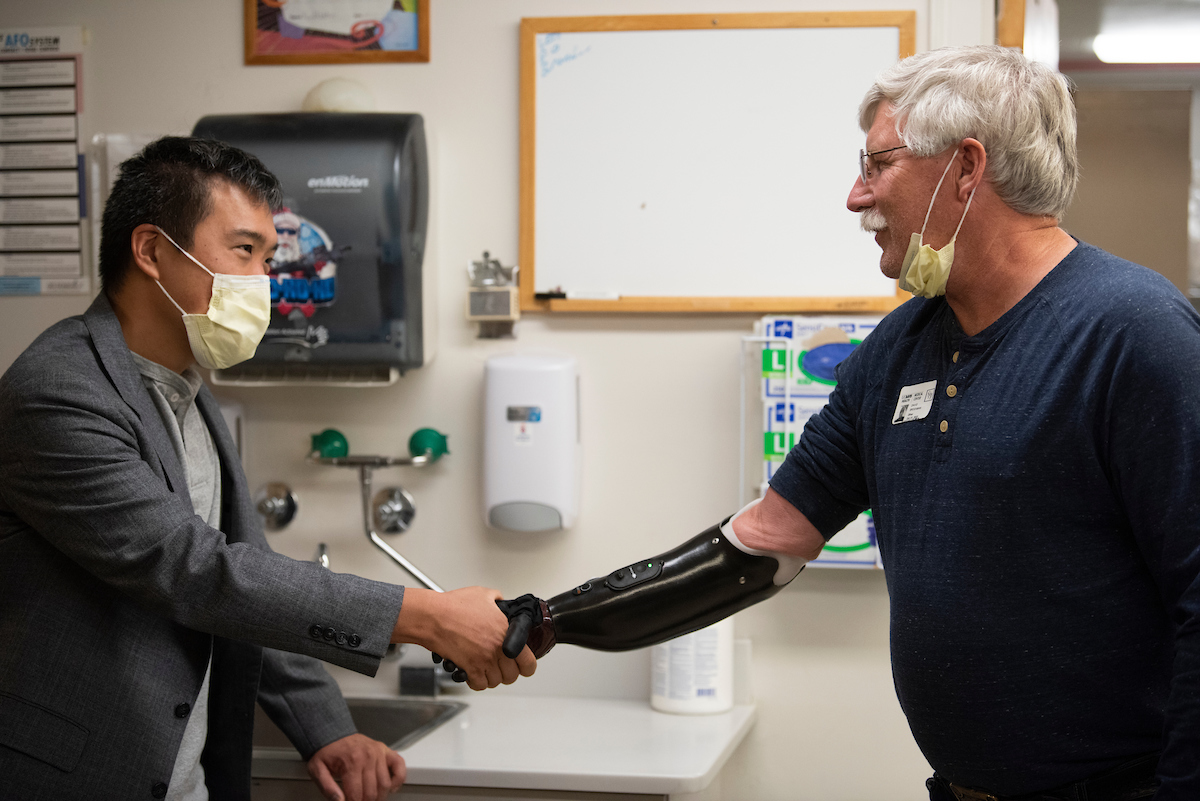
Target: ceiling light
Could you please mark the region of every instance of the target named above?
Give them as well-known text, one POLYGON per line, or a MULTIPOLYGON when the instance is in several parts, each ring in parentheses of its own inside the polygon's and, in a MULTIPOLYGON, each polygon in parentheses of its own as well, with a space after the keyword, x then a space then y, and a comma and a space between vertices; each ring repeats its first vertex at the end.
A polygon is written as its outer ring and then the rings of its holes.
POLYGON ((1200 63, 1200 36, 1193 34, 1167 33, 1140 33, 1136 34, 1099 34, 1094 38, 1093 49, 1100 61, 1110 63, 1200 63))

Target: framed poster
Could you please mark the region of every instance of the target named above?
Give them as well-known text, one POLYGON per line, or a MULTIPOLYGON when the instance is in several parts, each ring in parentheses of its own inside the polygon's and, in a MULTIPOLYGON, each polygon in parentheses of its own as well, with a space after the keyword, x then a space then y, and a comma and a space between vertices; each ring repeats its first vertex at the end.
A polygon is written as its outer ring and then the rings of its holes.
POLYGON ((399 62, 426 62, 430 61, 429 30, 429 0, 243 0, 245 63, 252 65, 275 64, 325 64, 399 62))

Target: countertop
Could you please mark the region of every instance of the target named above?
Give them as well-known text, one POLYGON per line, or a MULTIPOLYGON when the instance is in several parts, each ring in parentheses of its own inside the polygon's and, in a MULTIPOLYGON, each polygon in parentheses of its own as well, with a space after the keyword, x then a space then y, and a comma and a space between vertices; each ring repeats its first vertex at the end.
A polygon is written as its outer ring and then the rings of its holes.
POLYGON ((478 694, 453 699, 467 701, 468 708, 402 752, 408 767, 409 784, 665 794, 696 792, 708 787, 754 723, 755 709, 752 705, 736 706, 729 712, 713 715, 676 715, 654 711, 647 702, 590 699, 505 696, 478 694))
POLYGON ((480 694, 442 696, 446 700, 466 702, 467 708, 401 752, 407 762, 407 784, 614 793, 676 794, 701 792, 712 782, 755 722, 755 706, 738 705, 728 712, 714 715, 679 715, 656 712, 644 701, 488 695, 480 694))

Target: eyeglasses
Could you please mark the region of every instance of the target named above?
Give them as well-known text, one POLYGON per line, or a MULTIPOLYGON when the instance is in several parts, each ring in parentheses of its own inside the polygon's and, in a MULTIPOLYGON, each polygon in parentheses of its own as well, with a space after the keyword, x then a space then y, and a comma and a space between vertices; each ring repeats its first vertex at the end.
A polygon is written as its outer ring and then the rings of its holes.
POLYGON ((868 183, 875 173, 878 165, 876 164, 874 156, 890 152, 908 147, 906 145, 902 145, 882 150, 872 151, 860 150, 859 160, 860 162, 860 173, 863 183, 868 183))

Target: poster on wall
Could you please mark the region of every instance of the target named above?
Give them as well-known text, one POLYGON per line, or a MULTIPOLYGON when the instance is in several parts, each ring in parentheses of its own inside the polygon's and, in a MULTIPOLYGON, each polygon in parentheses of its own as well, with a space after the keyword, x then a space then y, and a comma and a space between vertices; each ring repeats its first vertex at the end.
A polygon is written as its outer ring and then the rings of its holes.
POLYGON ((429 62, 429 0, 250 0, 243 0, 245 63, 250 65, 403 62, 429 62))
POLYGON ((86 216, 83 159, 80 153, 78 116, 83 107, 79 75, 84 33, 80 27, 0 29, 0 295, 85 294, 92 290, 86 265, 83 221, 86 216))

